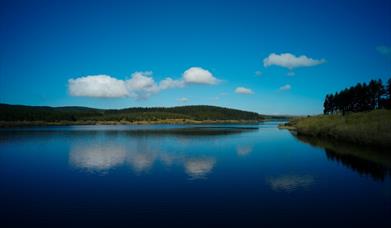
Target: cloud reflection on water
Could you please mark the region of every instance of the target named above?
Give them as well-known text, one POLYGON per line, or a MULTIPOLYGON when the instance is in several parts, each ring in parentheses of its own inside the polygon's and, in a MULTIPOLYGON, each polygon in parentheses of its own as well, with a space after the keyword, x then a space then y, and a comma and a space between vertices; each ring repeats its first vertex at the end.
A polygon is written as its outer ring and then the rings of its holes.
POLYGON ((252 146, 238 146, 237 145, 236 150, 237 155, 241 156, 245 156, 251 153, 253 149, 252 146))
POLYGON ((90 144, 88 145, 76 145, 72 147, 69 155, 70 163, 76 167, 82 168, 92 172, 105 172, 112 168, 121 164, 124 162, 127 155, 125 148, 115 144, 90 144))
POLYGON ((270 177, 266 179, 267 182, 274 191, 280 191, 291 192, 300 189, 307 188, 311 185, 312 185, 314 181, 314 177, 310 175, 280 175, 282 176, 270 177))
POLYGON ((128 163, 133 169, 136 173, 139 173, 148 171, 153 165, 156 159, 157 159, 155 154, 148 151, 144 151, 146 152, 131 152, 127 154, 127 161, 128 163))
POLYGON ((153 167, 156 162, 161 162, 164 166, 169 167, 177 164, 184 167, 185 173, 192 179, 205 179, 212 170, 216 163, 216 159, 212 157, 202 157, 202 155, 187 155, 183 153, 170 153, 162 151, 149 145, 143 141, 138 141, 130 143, 110 143, 106 144, 96 143, 80 143, 72 146, 69 155, 70 164, 75 167, 90 172, 105 174, 110 170, 125 164, 131 167, 134 173, 138 174, 149 171, 153 167))
POLYGON ((193 179, 201 179, 205 178, 207 174, 209 174, 212 170, 216 162, 217 161, 213 158, 193 158, 186 160, 184 164, 186 173, 193 179))

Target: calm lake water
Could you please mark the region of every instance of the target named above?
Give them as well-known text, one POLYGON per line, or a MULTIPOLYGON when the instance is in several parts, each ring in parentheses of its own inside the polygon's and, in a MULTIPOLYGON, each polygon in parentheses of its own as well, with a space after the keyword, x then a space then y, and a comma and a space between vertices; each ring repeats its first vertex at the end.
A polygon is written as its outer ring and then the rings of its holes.
POLYGON ((391 159, 386 154, 366 148, 354 147, 321 140, 295 137, 286 130, 277 129, 277 122, 267 122, 256 125, 209 125, 89 126, 46 127, 0 130, 0 199, 1 227, 61 227, 94 227, 98 226, 115 227, 163 226, 198 227, 229 225, 239 227, 259 227, 259 225, 292 227, 348 226, 391 227, 391 159))

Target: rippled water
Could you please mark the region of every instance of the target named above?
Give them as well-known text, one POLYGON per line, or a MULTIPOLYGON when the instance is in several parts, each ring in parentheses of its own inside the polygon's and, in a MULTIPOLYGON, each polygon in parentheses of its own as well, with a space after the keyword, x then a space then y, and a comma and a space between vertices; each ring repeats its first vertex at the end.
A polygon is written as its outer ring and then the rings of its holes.
POLYGON ((23 226, 36 227, 83 226, 132 227, 152 225, 156 226, 203 227, 207 226, 232 225, 239 227, 260 226, 300 226, 317 227, 321 226, 364 225, 372 227, 390 226, 391 204, 391 159, 386 152, 317 139, 297 137, 284 130, 277 129, 277 122, 267 122, 257 125, 161 125, 139 126, 81 126, 29 128, 0 130, 0 197, 1 227, 23 226))

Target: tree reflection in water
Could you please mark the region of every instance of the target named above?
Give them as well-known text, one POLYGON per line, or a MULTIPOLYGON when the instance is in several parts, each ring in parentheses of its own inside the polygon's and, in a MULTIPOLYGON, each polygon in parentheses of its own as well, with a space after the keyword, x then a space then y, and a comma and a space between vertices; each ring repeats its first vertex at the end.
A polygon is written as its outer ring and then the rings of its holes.
POLYGON ((374 148, 343 142, 338 141, 326 138, 315 137, 311 136, 295 135, 298 140, 316 147, 323 148, 325 151, 327 158, 330 160, 338 162, 361 175, 367 175, 378 181, 384 181, 386 176, 391 176, 391 155, 386 151, 384 149, 374 148))

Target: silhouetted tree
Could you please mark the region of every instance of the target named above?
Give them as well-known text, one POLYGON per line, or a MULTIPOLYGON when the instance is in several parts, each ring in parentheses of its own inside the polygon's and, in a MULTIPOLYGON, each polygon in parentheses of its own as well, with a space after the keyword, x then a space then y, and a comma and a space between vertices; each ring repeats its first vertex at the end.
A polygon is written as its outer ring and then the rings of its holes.
POLYGON ((384 104, 385 108, 390 109, 391 109, 391 78, 390 78, 387 83, 387 85, 385 91, 385 97, 384 104))
POLYGON ((324 104, 324 114, 342 113, 343 115, 347 112, 354 112, 367 111, 375 109, 385 108, 390 108, 391 104, 391 90, 391 78, 388 82, 387 88, 385 89, 381 79, 377 80, 371 80, 369 84, 363 83, 359 83, 354 86, 345 89, 334 94, 327 94, 325 98, 324 104))
POLYGON ((331 96, 333 95, 327 94, 325 98, 323 106, 324 106, 324 110, 323 113, 326 114, 330 113, 331 111, 331 96))

